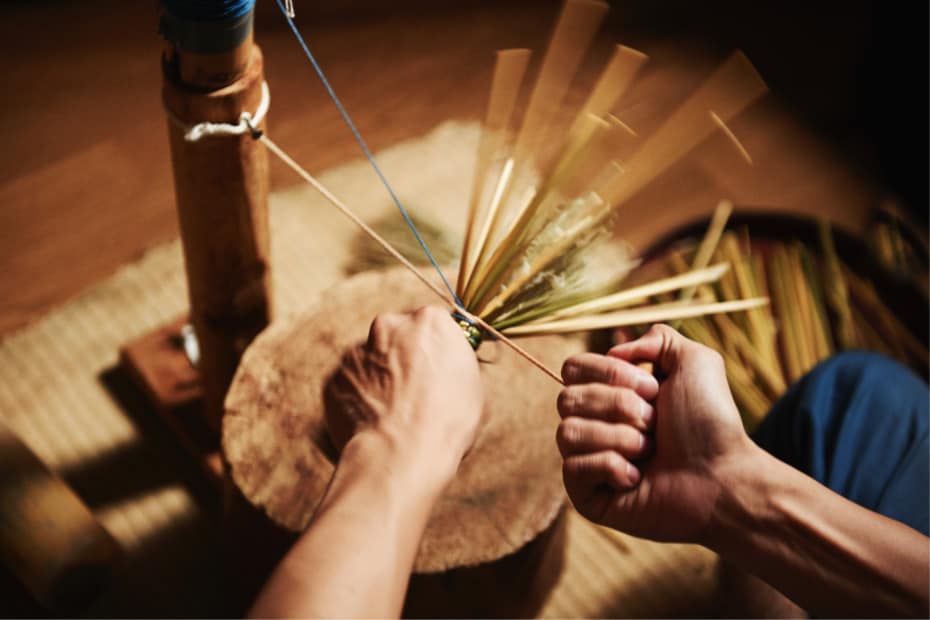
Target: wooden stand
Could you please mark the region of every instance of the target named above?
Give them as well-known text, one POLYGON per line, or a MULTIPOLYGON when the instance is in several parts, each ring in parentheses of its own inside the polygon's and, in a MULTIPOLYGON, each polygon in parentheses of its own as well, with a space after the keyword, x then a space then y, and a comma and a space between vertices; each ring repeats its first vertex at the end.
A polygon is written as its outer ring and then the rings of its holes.
POLYGON ((170 116, 169 131, 178 211, 191 306, 190 317, 199 343, 200 359, 198 368, 201 378, 205 416, 212 429, 218 430, 224 397, 243 350, 270 319, 268 201, 269 182, 267 153, 250 135, 205 137, 195 143, 184 140, 185 127, 204 122, 237 124, 244 110, 254 114, 261 101, 264 76, 261 50, 248 39, 240 46, 223 54, 197 55, 178 52, 166 59, 163 99, 170 116), (226 57, 230 63, 218 62, 226 57))
MULTIPOLYGON (((559 385, 502 346, 487 342, 480 350, 487 406, 487 421, 457 475, 435 507, 417 557, 406 610, 409 615, 447 616, 530 615, 559 575, 562 557, 561 516, 565 499, 561 479, 561 461, 553 438, 558 420, 555 405, 559 385)), ((429 291, 408 272, 395 270, 358 275, 326 292, 318 305, 301 315, 276 322, 255 341, 244 356, 227 399, 221 441, 231 477, 247 500, 264 511, 276 524, 298 533, 306 526, 324 492, 338 456, 327 438, 322 391, 347 348, 364 341, 372 319, 378 312, 410 310, 434 301, 429 291)), ((552 368, 583 348, 581 342, 559 337, 522 339, 523 346, 552 368)))

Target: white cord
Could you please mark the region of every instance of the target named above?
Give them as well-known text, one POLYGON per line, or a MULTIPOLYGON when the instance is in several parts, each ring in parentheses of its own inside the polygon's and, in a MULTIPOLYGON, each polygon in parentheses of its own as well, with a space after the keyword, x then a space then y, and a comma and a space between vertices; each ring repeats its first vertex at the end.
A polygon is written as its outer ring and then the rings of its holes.
POLYGON ((193 125, 189 125, 180 119, 170 110, 166 110, 169 120, 178 126, 185 130, 184 139, 189 142, 196 142, 206 137, 223 136, 237 136, 257 132, 257 126, 262 122, 270 107, 270 93, 267 83, 262 82, 262 96, 259 104, 254 114, 247 112, 242 112, 238 124, 208 122, 204 122, 193 125))

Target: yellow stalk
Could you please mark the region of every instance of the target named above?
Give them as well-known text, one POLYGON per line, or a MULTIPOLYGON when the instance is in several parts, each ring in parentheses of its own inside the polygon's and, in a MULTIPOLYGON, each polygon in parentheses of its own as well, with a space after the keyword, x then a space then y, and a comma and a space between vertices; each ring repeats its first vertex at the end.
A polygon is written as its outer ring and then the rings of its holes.
POLYGON ((836 320, 836 335, 840 349, 850 349, 856 347, 856 340, 848 288, 835 247, 829 224, 821 219, 818 226, 823 257, 823 263, 825 290, 825 299, 836 320))
POLYGON ((486 116, 479 143, 477 161, 468 213, 468 217, 457 283, 457 292, 461 295, 474 266, 474 260, 472 256, 472 240, 475 233, 479 211, 479 204, 484 194, 487 176, 494 160, 501 148, 509 126, 515 104, 531 53, 525 49, 500 50, 497 54, 486 116))
POLYGON ((698 269, 684 274, 658 280, 586 302, 565 308, 550 315, 547 319, 557 319, 568 318, 584 314, 589 314, 610 311, 630 306, 645 301, 648 297, 718 280, 729 268, 728 264, 724 263, 703 269, 698 269))
MULTIPOLYGON (((721 200, 716 207, 707 229, 695 256, 691 264, 691 268, 697 270, 704 268, 708 265, 716 249, 733 209, 732 203, 727 200, 721 200)), ((682 301, 688 301, 693 297, 698 285, 693 285, 683 289, 678 297, 682 301)))
POLYGON ((767 304, 769 300, 762 298, 726 302, 689 304, 683 304, 676 302, 597 315, 544 323, 529 324, 512 327, 502 331, 506 335, 521 335, 566 333, 663 322, 717 313, 742 311, 767 304))

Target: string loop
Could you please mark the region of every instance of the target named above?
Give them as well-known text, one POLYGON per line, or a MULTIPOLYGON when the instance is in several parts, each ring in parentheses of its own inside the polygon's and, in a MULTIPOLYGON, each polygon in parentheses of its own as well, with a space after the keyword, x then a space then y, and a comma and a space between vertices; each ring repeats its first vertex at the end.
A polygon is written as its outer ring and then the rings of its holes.
POLYGON ((267 114, 270 107, 270 91, 266 82, 262 82, 262 97, 254 114, 245 111, 241 113, 238 123, 234 124, 226 123, 204 122, 191 125, 176 116, 171 110, 166 108, 166 114, 172 123, 185 130, 184 139, 189 142, 196 142, 204 138, 220 136, 238 136, 249 134, 254 139, 259 139, 263 134, 262 130, 258 128, 267 114))

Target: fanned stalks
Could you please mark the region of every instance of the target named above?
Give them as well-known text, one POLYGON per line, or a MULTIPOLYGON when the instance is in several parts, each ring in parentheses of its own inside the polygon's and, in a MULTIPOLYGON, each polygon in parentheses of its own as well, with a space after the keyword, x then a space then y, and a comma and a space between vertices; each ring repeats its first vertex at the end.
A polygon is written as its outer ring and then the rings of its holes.
POLYGON ((485 228, 481 231, 476 230, 480 215, 491 217, 492 213, 479 213, 479 207, 488 191, 492 192, 490 200, 491 209, 497 204, 492 195, 499 192, 500 178, 505 184, 510 172, 506 170, 513 165, 502 162, 498 181, 489 188, 488 177, 505 144, 505 138, 531 53, 523 48, 498 51, 487 113, 480 140, 465 237, 458 276, 457 289, 463 290, 468 280, 475 263, 473 240, 479 248, 484 244, 485 228))
POLYGON ((699 264, 688 273, 627 290, 618 290, 635 261, 628 254, 610 265, 602 259, 604 248, 613 245, 609 232, 623 204, 715 132, 722 131, 741 147, 726 123, 767 90, 754 69, 739 52, 731 56, 651 135, 643 138, 611 113, 646 61, 646 55, 618 44, 586 99, 561 136, 555 130, 560 105, 608 7, 603 1, 567 0, 527 100, 518 131, 509 130, 529 56, 527 50, 507 50, 498 54, 486 116, 480 140, 456 291, 467 311, 508 335, 580 331, 692 317, 721 312, 741 312, 768 303, 761 295, 747 295, 721 303, 705 295, 692 300, 697 289, 716 283, 729 266, 709 264, 731 205, 723 204, 699 264), (669 298, 667 303, 653 304, 657 295, 669 298))
POLYGON ((489 251, 500 240, 505 225, 518 219, 514 214, 522 210, 520 205, 526 203, 527 193, 533 194, 538 183, 538 171, 544 167, 539 164, 539 153, 579 64, 608 8, 607 3, 591 0, 569 0, 565 4, 556 25, 528 105, 513 151, 513 171, 507 184, 503 186, 500 201, 501 206, 490 219, 488 233, 484 247, 480 247, 474 273, 479 277, 489 251), (516 206, 511 209, 511 196, 517 196, 516 206))

